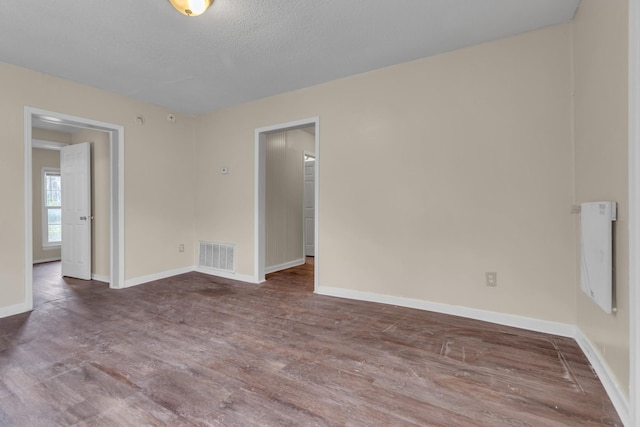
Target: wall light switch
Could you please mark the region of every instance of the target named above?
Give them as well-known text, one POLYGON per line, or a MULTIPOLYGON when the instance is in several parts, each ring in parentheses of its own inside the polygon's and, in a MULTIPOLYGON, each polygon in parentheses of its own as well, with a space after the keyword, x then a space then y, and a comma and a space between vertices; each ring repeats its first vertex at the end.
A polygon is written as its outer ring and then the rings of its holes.
POLYGON ((486 272, 486 286, 496 287, 497 285, 497 272, 486 272))

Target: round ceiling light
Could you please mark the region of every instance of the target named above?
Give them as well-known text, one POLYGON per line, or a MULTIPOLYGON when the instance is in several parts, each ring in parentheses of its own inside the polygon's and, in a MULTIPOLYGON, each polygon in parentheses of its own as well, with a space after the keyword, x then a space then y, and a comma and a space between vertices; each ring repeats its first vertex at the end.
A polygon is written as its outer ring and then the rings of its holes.
POLYGON ((169 0, 176 10, 187 16, 198 16, 204 13, 212 4, 214 0, 169 0))

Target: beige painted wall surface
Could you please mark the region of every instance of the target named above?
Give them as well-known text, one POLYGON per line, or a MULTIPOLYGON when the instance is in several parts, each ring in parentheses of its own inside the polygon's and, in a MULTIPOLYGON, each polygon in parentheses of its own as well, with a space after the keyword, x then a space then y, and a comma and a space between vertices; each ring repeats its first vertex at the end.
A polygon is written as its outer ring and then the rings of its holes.
MULTIPOLYGON (((60 259, 60 248, 55 248, 43 249, 43 192, 43 184, 42 167, 55 168, 60 168, 60 152, 55 150, 37 149, 32 149, 32 202, 33 212, 32 216, 33 220, 32 238, 33 244, 33 261, 38 261, 56 259, 60 259)), ((40 140, 46 138, 36 138, 40 140)), ((54 141, 58 143, 64 141, 54 141)), ((46 140, 52 141, 51 138, 46 140)))
POLYGON ((572 188, 570 25, 562 25, 269 98, 202 116, 196 138, 196 239, 237 243, 237 269, 240 274, 253 275, 254 128, 320 116, 319 285, 413 298, 570 323, 575 323, 575 271, 574 220, 571 216, 572 188), (485 286, 485 271, 498 271, 498 287, 485 286), (230 175, 219 175, 219 166, 230 166, 230 175))
POLYGON ((109 278, 110 271, 110 171, 109 134, 105 132, 83 129, 72 134, 72 143, 91 142, 92 196, 92 265, 92 274, 102 279, 109 278))
POLYGON ((612 200, 618 202, 618 219, 615 225, 615 281, 618 312, 609 316, 584 295, 577 284, 577 325, 595 346, 614 373, 623 391, 629 393, 629 336, 628 191, 628 6, 625 0, 606 1, 583 0, 574 21, 575 115, 575 137, 576 203, 604 200, 612 200))
POLYGON ((193 118, 176 113, 176 123, 167 121, 168 111, 163 108, 0 62, 0 115, 3 119, 0 129, 0 145, 4 153, 0 158, 0 180, 16 184, 2 189, 4 207, 0 213, 0 221, 3 225, 2 240, 0 247, 0 310, 25 303, 24 274, 25 258, 24 229, 24 106, 30 106, 125 126, 125 277, 131 279, 189 266, 193 264, 193 237, 194 181, 193 118), (137 114, 145 115, 146 123, 141 126, 135 123, 137 114), (177 252, 179 243, 186 243, 185 253, 177 252))
POLYGON ((266 226, 266 268, 273 267, 303 259, 303 207, 304 173, 303 157, 305 151, 313 153, 315 148, 315 136, 301 130, 294 130, 267 135, 266 140, 266 200, 265 204, 266 226))
POLYGON ((70 144, 72 140, 72 137, 70 133, 50 130, 36 128, 32 128, 32 139, 36 139, 55 142, 70 144))

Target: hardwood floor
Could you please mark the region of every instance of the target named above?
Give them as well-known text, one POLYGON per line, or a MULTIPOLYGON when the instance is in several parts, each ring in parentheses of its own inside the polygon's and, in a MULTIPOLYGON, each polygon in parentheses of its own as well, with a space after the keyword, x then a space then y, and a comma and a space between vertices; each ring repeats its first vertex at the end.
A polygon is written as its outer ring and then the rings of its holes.
POLYGON ((308 265, 269 275, 265 285, 252 285, 191 273, 123 290, 109 290, 107 284, 60 278, 50 274, 59 263, 36 266, 35 311, 0 320, 0 426, 209 426, 319 426, 332 425, 369 426, 621 426, 621 422, 583 354, 573 340, 429 312, 321 296, 312 294, 313 266, 308 265))

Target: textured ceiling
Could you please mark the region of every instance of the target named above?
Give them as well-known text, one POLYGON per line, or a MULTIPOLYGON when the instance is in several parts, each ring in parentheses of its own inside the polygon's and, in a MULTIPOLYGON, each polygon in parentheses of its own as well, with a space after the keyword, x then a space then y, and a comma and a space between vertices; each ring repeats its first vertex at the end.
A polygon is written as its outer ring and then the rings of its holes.
POLYGON ((188 18, 174 10, 168 0, 48 1, 23 0, 3 2, 0 12, 0 60, 166 107, 170 110, 193 114, 206 112, 360 73, 571 20, 579 4, 579 0, 300 0, 216 0, 209 11, 197 18, 188 18))

